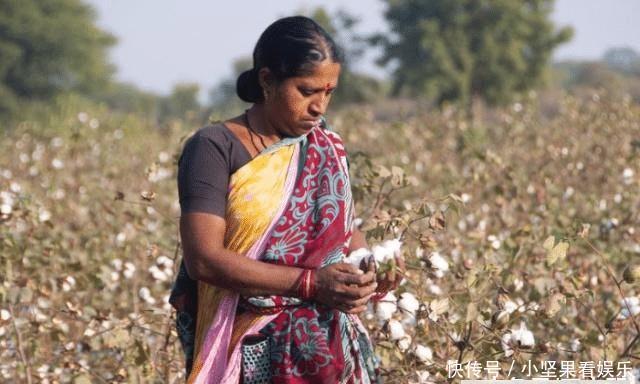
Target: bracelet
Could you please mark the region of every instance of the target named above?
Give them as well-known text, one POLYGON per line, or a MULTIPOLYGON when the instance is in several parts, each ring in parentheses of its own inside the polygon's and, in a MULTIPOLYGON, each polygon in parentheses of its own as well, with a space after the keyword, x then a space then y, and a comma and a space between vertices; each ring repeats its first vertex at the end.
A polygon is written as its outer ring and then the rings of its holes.
POLYGON ((300 275, 299 282, 297 290, 298 296, 304 300, 308 300, 312 299, 315 295, 316 291, 315 278, 315 269, 304 269, 300 275))

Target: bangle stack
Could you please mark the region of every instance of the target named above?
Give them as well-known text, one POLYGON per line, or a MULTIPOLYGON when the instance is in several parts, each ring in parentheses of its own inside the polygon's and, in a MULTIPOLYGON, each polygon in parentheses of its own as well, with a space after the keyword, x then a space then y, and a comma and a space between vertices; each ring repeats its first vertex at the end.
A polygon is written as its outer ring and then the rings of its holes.
POLYGON ((298 292, 298 296, 304 300, 308 300, 312 299, 315 295, 316 291, 315 280, 315 270, 311 269, 304 269, 299 279, 298 292))

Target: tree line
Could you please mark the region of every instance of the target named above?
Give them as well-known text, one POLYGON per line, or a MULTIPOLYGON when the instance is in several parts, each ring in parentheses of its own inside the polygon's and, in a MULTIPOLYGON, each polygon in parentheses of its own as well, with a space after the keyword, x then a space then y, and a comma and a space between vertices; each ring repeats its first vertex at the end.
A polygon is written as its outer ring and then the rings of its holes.
MULTIPOLYGON (((330 14, 320 7, 308 14, 325 27, 346 50, 346 61, 334 103, 339 105, 372 101, 384 97, 407 97, 428 100, 437 105, 453 103, 468 109, 476 99, 491 105, 502 105, 553 78, 568 87, 583 83, 608 84, 612 76, 639 77, 640 60, 633 50, 621 49, 610 51, 602 62, 589 66, 569 62, 551 67, 550 62, 554 49, 572 37, 571 27, 557 28, 550 19, 554 0, 383 0, 386 6, 384 17, 391 32, 364 36, 356 33, 357 19, 345 12, 330 14), (365 52, 375 46, 383 53, 377 63, 391 70, 390 78, 382 80, 357 72, 354 68, 365 52)), ((0 0, 0 116, 10 116, 18 111, 21 104, 35 101, 46 102, 60 94, 73 92, 120 110, 152 114, 160 120, 192 114, 209 115, 246 107, 235 97, 235 77, 251 65, 248 58, 240 58, 233 66, 231 75, 211 89, 208 106, 198 103, 199 86, 195 84, 177 84, 170 95, 163 96, 141 91, 136 86, 114 81, 115 68, 108 60, 108 49, 117 43, 115 37, 96 26, 96 14, 91 7, 80 0, 0 0)))

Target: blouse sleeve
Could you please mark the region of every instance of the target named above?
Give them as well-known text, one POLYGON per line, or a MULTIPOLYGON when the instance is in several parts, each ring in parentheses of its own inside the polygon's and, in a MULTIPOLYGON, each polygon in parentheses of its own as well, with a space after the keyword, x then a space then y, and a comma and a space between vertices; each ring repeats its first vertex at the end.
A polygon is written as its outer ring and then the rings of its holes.
POLYGON ((202 212, 224 217, 225 213, 227 193, 230 173, 228 146, 222 135, 205 135, 199 131, 187 141, 179 160, 178 171, 178 186, 179 200, 182 213, 195 212, 202 212))

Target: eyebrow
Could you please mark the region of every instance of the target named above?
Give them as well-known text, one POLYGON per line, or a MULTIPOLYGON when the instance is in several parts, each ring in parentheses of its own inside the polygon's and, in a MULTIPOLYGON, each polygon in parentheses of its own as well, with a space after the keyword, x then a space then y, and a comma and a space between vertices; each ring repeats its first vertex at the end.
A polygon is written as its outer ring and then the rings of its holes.
POLYGON ((337 83, 334 87, 325 88, 324 86, 320 87, 315 87, 303 84, 302 87, 312 91, 317 92, 326 90, 330 90, 332 91, 336 89, 338 85, 337 83))

